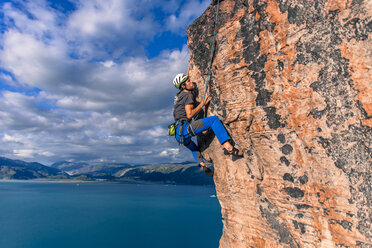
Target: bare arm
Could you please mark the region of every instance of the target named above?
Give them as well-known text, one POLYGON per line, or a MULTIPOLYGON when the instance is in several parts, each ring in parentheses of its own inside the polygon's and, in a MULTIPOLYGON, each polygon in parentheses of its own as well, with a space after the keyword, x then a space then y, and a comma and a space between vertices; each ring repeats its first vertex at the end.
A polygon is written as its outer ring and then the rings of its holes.
MULTIPOLYGON (((199 105, 194 108, 195 107, 191 104, 187 105, 185 105, 185 109, 186 113, 188 119, 190 119, 197 115, 199 113, 203 106, 203 103, 200 103, 199 105)), ((205 104, 206 106, 209 102, 211 98, 208 95, 205 100, 205 104)))

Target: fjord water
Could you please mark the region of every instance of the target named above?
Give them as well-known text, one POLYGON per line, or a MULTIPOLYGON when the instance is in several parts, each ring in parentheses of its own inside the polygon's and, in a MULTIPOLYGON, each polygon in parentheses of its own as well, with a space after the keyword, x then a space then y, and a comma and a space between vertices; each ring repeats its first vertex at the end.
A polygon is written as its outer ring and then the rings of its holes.
POLYGON ((7 248, 63 248, 68 247, 113 248, 117 247, 124 248, 185 248, 193 247, 214 248, 218 246, 222 231, 221 211, 217 198, 212 197, 215 193, 214 187, 200 186, 147 185, 67 183, 0 181, 0 247, 7 248))

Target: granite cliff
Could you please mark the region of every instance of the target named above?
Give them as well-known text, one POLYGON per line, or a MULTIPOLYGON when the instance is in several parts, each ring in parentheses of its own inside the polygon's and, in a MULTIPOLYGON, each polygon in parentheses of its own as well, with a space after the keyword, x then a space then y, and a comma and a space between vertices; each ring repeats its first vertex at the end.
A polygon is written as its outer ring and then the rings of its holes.
MULTIPOLYGON (((224 155, 220 145, 210 132, 198 137, 204 157, 214 163, 217 195, 222 208, 223 232, 220 242, 221 248, 240 247, 372 247, 372 161, 371 157, 372 131, 372 43, 370 37, 372 29, 372 2, 368 0, 266 0, 225 0, 220 3, 214 54, 208 92, 212 99, 206 115, 219 115, 236 144, 245 151, 245 158, 234 162, 224 155)), ((202 101, 209 65, 217 1, 213 1, 204 13, 187 30, 190 59, 188 73, 197 84, 199 91, 198 99, 202 101)))

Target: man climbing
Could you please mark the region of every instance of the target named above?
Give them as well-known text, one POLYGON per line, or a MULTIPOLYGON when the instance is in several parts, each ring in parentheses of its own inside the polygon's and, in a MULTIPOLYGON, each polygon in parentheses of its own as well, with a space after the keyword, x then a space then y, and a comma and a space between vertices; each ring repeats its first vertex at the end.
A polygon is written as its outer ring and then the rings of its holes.
POLYGON ((192 141, 191 137, 195 136, 204 131, 212 129, 220 143, 224 148, 224 155, 232 155, 232 160, 235 161, 235 160, 243 157, 243 152, 233 146, 230 141, 231 139, 218 117, 214 116, 208 117, 190 122, 200 112, 204 105, 207 105, 211 99, 209 96, 205 97, 204 104, 202 103, 196 105, 195 97, 192 93, 195 88, 194 84, 187 75, 180 73, 174 78, 173 83, 176 88, 180 90, 175 97, 174 104, 174 118, 176 122, 176 140, 188 148, 192 153, 199 166, 202 167, 205 172, 210 175, 212 172, 205 163, 197 145, 192 141))

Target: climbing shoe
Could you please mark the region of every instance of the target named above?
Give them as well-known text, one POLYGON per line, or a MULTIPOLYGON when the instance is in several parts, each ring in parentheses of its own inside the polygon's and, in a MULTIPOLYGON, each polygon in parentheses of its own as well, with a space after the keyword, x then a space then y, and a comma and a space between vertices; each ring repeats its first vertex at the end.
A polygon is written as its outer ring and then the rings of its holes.
POLYGON ((234 147, 233 147, 232 151, 228 151, 228 150, 224 148, 224 154, 227 155, 232 155, 232 161, 236 161, 238 159, 243 158, 244 154, 243 152, 234 147))
POLYGON ((212 171, 209 167, 205 166, 202 166, 202 168, 206 175, 211 176, 209 177, 213 177, 214 174, 213 169, 212 171))

